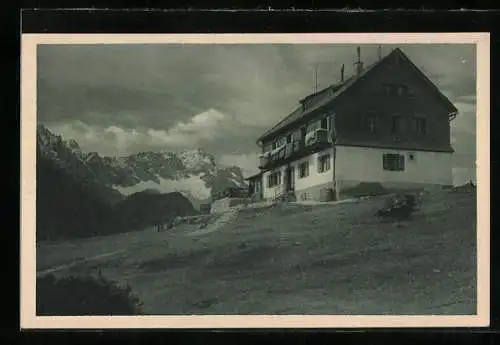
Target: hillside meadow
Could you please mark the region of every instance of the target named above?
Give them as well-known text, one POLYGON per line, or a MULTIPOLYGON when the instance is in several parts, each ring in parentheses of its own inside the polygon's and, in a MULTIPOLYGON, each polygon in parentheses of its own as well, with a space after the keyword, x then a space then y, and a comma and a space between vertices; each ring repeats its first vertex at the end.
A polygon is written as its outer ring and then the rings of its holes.
POLYGON ((114 235, 54 242, 40 242, 37 247, 37 270, 39 274, 51 272, 61 276, 68 274, 94 274, 98 271, 107 278, 129 284, 143 302, 144 313, 169 315, 190 314, 418 314, 476 314, 476 198, 474 190, 449 190, 423 194, 421 207, 409 221, 384 221, 373 215, 383 206, 384 196, 351 203, 310 205, 292 203, 260 208, 239 210, 231 220, 210 231, 200 232, 195 224, 183 224, 165 232, 156 232, 151 229, 114 235))

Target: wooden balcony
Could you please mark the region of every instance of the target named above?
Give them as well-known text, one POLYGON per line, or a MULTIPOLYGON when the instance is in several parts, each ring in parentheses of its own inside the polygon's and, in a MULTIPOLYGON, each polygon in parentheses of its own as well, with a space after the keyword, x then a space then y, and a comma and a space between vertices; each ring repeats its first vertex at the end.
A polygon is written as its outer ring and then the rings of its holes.
POLYGON ((330 142, 328 131, 319 129, 312 140, 310 135, 306 143, 306 138, 303 140, 296 140, 287 144, 280 150, 276 152, 260 158, 259 168, 262 170, 272 169, 279 166, 322 150, 331 146, 331 140, 330 142))

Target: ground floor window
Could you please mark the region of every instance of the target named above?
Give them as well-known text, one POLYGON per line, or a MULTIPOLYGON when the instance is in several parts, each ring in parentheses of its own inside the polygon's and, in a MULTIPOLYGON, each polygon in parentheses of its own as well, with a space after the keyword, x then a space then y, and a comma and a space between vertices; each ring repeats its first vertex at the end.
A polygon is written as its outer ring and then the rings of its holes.
POLYGON ((326 155, 321 155, 318 159, 318 172, 321 173, 325 172, 329 170, 330 170, 330 155, 328 154, 324 154, 326 155))
POLYGON ((268 187, 270 188, 281 184, 281 171, 271 173, 268 177, 268 187))
POLYGON ((305 161, 307 162, 303 162, 298 165, 299 173, 299 178, 303 178, 308 176, 309 174, 309 162, 305 161))
POLYGON ((393 171, 404 171, 405 169, 405 157, 404 155, 396 154, 384 154, 383 157, 383 168, 384 170, 393 171))

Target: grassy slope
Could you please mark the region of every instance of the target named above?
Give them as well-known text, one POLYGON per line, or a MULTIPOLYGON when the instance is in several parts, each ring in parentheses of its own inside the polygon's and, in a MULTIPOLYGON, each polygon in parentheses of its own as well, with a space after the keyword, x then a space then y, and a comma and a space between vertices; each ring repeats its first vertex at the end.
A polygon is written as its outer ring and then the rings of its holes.
POLYGON ((125 252, 74 267, 73 271, 90 270, 101 266, 103 274, 112 278, 128 282, 144 302, 145 312, 153 314, 452 314, 475 314, 476 244, 476 198, 471 193, 441 192, 424 197, 422 210, 411 221, 398 224, 381 222, 373 215, 383 201, 380 197, 354 204, 315 206, 290 205, 269 209, 241 211, 235 223, 227 225, 219 231, 199 236, 185 236, 190 231, 195 231, 195 226, 178 228, 169 233, 137 232, 56 244, 40 243, 37 255, 37 269, 64 264, 79 259, 124 249, 125 252))

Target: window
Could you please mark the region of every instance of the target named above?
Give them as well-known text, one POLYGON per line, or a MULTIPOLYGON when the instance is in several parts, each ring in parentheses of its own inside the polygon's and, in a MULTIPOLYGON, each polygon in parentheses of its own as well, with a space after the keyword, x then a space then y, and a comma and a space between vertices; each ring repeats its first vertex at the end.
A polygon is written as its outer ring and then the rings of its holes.
POLYGON ((426 119, 421 117, 416 117, 412 118, 412 129, 413 133, 420 135, 425 135, 427 132, 427 126, 426 119))
POLYGON ((321 122, 317 120, 312 122, 307 126, 306 132, 308 133, 316 130, 320 128, 321 124, 321 122))
POLYGON ((328 171, 330 168, 330 155, 328 154, 324 155, 323 155, 318 158, 318 172, 321 173, 328 171))
POLYGON ((388 84, 384 84, 383 86, 384 90, 384 94, 389 97, 399 97, 408 95, 408 88, 406 85, 388 84))
POLYGON ((396 115, 392 117, 392 121, 391 132, 393 134, 398 134, 402 133, 403 125, 402 117, 398 115, 396 115))
POLYGON ((321 128, 324 129, 328 129, 328 117, 325 117, 321 119, 321 128))
POLYGON ((395 94, 395 90, 394 85, 391 85, 387 84, 385 85, 384 86, 384 90, 385 96, 389 96, 388 97, 396 95, 395 94))
POLYGON ((301 163, 300 163, 298 167, 299 167, 299 178, 303 178, 308 176, 309 174, 309 162, 303 162, 301 163))
POLYGON ((376 115, 374 114, 368 114, 365 119, 365 123, 367 131, 371 134, 375 134, 376 132, 376 115))
POLYGON ((271 173, 268 177, 268 187, 270 188, 281 184, 281 171, 271 173))
POLYGON ((397 88, 397 95, 399 96, 403 96, 407 95, 407 87, 404 85, 398 85, 397 88))
POLYGON ((272 145, 272 149, 275 149, 279 147, 284 145, 286 142, 286 137, 280 137, 274 140, 272 145))
POLYGON ((405 158, 403 155, 397 154, 384 154, 383 157, 383 168, 384 170, 393 171, 404 171, 405 169, 405 158))
POLYGON ((288 134, 286 138, 286 143, 291 143, 292 141, 292 134, 288 134))
POLYGON ((303 126, 302 128, 301 126, 300 133, 302 141, 304 139, 307 132, 307 126, 303 126))

